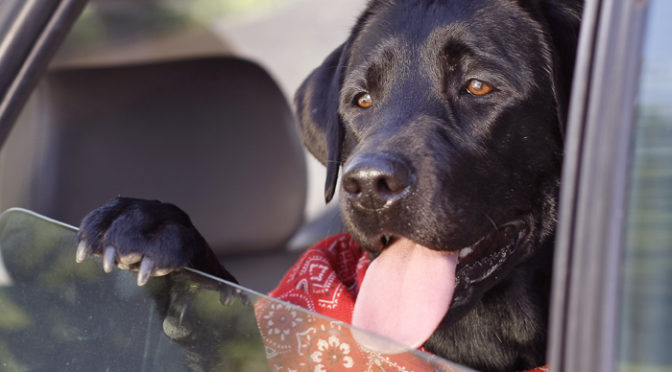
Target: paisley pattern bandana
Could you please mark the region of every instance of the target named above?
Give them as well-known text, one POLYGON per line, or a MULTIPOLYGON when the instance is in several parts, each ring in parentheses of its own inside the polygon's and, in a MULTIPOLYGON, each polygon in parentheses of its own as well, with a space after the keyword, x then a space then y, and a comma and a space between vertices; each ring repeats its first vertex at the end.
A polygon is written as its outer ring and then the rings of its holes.
MULTIPOLYGON (((359 243, 347 234, 341 234, 324 239, 306 251, 269 295, 276 298, 326 316, 333 319, 328 320, 295 311, 291 306, 261 300, 254 306, 259 327, 264 343, 271 370, 278 372, 305 371, 317 372, 328 371, 373 371, 377 372, 428 371, 458 371, 440 358, 430 358, 409 352, 394 354, 381 354, 359 346, 348 328, 342 327, 343 323, 350 323, 358 291, 370 262, 368 255, 361 249, 359 243)), ((549 372, 545 366, 528 372, 549 372)))

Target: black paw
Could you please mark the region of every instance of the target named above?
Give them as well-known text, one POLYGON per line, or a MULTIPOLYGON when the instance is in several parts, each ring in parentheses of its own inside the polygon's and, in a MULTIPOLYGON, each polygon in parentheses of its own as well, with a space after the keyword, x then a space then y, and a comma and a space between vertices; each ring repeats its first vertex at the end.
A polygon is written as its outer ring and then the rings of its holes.
POLYGON ((83 220, 77 237, 78 243, 76 258, 77 262, 81 262, 90 256, 102 257, 104 272, 111 272, 115 265, 122 269, 138 271, 137 285, 144 285, 151 276, 161 276, 186 266, 192 266, 208 254, 209 249, 204 239, 192 224, 187 214, 172 204, 155 201, 119 197, 90 212, 83 220))

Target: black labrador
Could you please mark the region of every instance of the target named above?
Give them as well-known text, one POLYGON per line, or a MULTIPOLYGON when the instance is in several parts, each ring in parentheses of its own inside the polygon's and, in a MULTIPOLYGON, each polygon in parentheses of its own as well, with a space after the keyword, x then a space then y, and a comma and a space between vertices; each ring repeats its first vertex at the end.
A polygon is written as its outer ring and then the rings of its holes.
MULTIPOLYGON (((307 149, 327 167, 326 201, 334 196, 340 167, 342 171, 341 210, 347 230, 375 258, 358 297, 353 322, 446 358, 485 371, 522 370, 544 365, 553 245, 563 149, 563 134, 582 7, 580 0, 372 0, 347 39, 304 81, 295 98, 299 132, 307 149), (377 290, 398 295, 371 297, 377 290), (404 321, 389 327, 395 313, 404 321), (407 283, 404 290, 389 285, 398 282, 407 283)), ((184 212, 169 204, 120 197, 90 213, 82 222, 77 259, 100 254, 107 272, 114 266, 139 270, 138 283, 143 285, 151 275, 160 275, 188 265, 231 279, 184 212)))

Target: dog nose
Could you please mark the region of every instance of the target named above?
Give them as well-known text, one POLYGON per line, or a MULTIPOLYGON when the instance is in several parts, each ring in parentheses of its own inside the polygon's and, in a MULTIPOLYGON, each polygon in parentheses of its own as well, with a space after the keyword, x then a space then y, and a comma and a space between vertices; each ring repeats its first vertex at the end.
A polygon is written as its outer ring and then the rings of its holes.
POLYGON ((359 155, 349 161, 344 170, 343 182, 343 188, 347 196, 355 206, 365 209, 379 209, 397 201, 407 194, 414 180, 414 174, 406 163, 399 157, 386 153, 359 155))

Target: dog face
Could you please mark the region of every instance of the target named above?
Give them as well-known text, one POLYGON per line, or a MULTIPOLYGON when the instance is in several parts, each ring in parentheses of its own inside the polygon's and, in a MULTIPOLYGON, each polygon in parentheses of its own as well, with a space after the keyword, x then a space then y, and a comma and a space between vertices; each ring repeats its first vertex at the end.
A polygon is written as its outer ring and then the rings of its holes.
POLYGON ((455 270, 454 293, 437 332, 458 321, 481 301, 485 293, 542 250, 546 250, 554 228, 562 155, 562 135, 581 5, 531 1, 372 1, 346 42, 335 51, 306 80, 296 95, 299 129, 305 146, 327 166, 326 199, 332 199, 340 164, 343 170, 341 197, 342 217, 349 232, 375 257, 399 240, 409 241, 432 251, 450 252, 459 257, 455 270))
POLYGON ((383 7, 365 23, 353 42, 339 97, 339 113, 345 134, 343 153, 345 197, 341 199, 345 220, 350 232, 374 252, 381 249, 381 237, 402 235, 433 249, 457 250, 471 245, 498 226, 515 221, 529 222, 533 207, 542 196, 537 194, 544 183, 557 183, 561 151, 561 139, 551 73, 551 57, 540 33, 519 8, 498 9, 497 22, 486 22, 489 8, 479 8, 475 2, 457 2, 452 6, 414 2, 401 12, 394 6, 383 7), (376 190, 386 184, 373 185, 371 192, 365 187, 361 168, 391 167, 389 183, 402 182, 401 190, 376 190), (518 30, 516 43, 511 43, 511 30, 518 30), (370 107, 360 107, 361 99, 370 99, 370 107), (361 184, 359 190, 352 182, 361 184))

